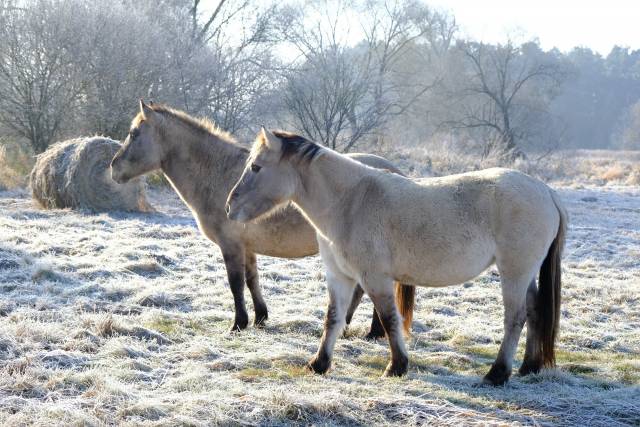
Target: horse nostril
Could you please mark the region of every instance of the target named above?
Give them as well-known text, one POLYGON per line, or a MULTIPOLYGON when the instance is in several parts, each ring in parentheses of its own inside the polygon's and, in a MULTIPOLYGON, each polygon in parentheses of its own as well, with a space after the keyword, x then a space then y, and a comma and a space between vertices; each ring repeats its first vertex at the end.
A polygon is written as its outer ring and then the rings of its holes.
POLYGON ((230 213, 230 205, 228 202, 225 206, 225 211, 227 215, 230 213))

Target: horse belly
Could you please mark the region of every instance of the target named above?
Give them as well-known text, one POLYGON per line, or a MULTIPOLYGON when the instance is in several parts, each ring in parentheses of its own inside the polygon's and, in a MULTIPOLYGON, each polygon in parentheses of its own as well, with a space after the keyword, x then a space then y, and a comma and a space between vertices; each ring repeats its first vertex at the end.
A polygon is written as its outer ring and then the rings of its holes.
POLYGON ((286 258, 300 258, 316 254, 318 251, 318 246, 315 229, 296 211, 291 209, 284 212, 284 214, 270 219, 264 222, 256 224, 251 230, 247 238, 247 245, 256 253, 263 255, 286 258))
POLYGON ((396 280, 404 283, 418 286, 439 287, 461 284, 476 277, 489 267, 495 260, 495 242, 488 238, 466 242, 465 246, 455 247, 445 247, 435 250, 425 251, 423 256, 416 256, 414 262, 406 266, 403 273, 399 271, 396 280))
POLYGON ((277 234, 252 240, 250 244, 253 251, 258 254, 283 258, 299 258, 317 254, 318 250, 318 246, 316 238, 315 231, 311 228, 311 232, 288 235, 284 234, 277 234))

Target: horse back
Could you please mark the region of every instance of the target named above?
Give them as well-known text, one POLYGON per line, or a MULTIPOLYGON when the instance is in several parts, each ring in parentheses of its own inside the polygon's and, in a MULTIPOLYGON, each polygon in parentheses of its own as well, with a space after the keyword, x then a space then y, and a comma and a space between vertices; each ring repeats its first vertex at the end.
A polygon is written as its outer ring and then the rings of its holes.
POLYGON ((383 267, 398 280, 417 285, 443 286, 461 282, 476 276, 491 264, 499 253, 499 245, 506 249, 515 240, 526 243, 535 236, 527 227, 547 235, 554 227, 548 215, 553 204, 550 200, 548 187, 539 181, 519 172, 506 169, 490 169, 488 170, 437 178, 410 180, 390 174, 373 174, 361 180, 343 203, 345 220, 337 235, 344 234, 343 242, 349 249, 344 251, 349 257, 352 252, 363 254, 353 261, 357 263, 364 262, 368 259, 387 259, 389 264, 383 267))

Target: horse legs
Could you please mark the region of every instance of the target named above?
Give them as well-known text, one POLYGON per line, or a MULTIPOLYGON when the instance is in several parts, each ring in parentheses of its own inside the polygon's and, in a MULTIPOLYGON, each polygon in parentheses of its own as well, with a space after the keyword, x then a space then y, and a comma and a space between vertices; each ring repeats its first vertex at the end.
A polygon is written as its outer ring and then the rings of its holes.
POLYGON ((329 369, 336 339, 342 332, 346 324, 346 315, 347 307, 353 295, 356 282, 341 273, 327 270, 326 278, 328 286, 329 296, 329 303, 325 321, 324 331, 321 340, 320 346, 316 354, 309 363, 308 367, 316 373, 323 374, 329 369))
MULTIPOLYGON (((370 329, 369 333, 365 337, 365 339, 370 340, 381 338, 385 336, 385 332, 377 312, 374 307, 372 316, 372 320, 370 329)), ((346 319, 346 323, 348 326, 351 322, 354 313, 361 301, 364 291, 361 286, 357 285, 352 298, 351 303, 347 312, 346 319)))
POLYGON ((504 336, 497 357, 490 370, 485 376, 483 380, 484 383, 494 385, 502 385, 507 382, 511 374, 512 368, 513 357, 515 353, 520 335, 526 319, 526 305, 525 303, 527 290, 531 275, 524 278, 512 279, 502 276, 501 280, 504 309, 504 336))
POLYGON ((385 329, 382 322, 379 313, 374 306, 374 311, 373 309, 371 324, 369 333, 364 337, 367 340, 375 340, 379 338, 383 338, 385 335, 385 329))
POLYGON ((536 309, 537 303, 537 288, 535 278, 530 284, 527 291, 526 302, 527 327, 526 346, 523 362, 519 370, 519 374, 523 376, 532 373, 538 373, 542 365, 542 359, 540 338, 538 335, 537 322, 538 322, 536 309))
POLYGON ((223 250, 223 258, 225 263, 229 284, 234 298, 235 312, 235 319, 232 327, 231 332, 243 330, 248 326, 248 315, 245 306, 244 296, 245 274, 245 259, 243 247, 235 247, 234 250, 223 250))
POLYGON ((267 307, 262 295, 259 283, 257 268, 256 255, 253 253, 245 253, 245 278, 247 286, 248 287, 252 298, 255 314, 254 325, 261 326, 268 318, 268 312, 267 307))
POLYGON ((366 280, 365 287, 374 304, 376 310, 380 318, 381 323, 388 337, 391 350, 391 354, 392 358, 384 373, 384 376, 402 376, 407 372, 408 364, 408 358, 404 342, 401 317, 396 306, 393 281, 381 278, 380 280, 366 280))
POLYGON ((351 321, 356 309, 359 305, 364 294, 364 291, 360 285, 356 285, 350 305, 347 311, 346 318, 346 325, 350 325, 351 321))

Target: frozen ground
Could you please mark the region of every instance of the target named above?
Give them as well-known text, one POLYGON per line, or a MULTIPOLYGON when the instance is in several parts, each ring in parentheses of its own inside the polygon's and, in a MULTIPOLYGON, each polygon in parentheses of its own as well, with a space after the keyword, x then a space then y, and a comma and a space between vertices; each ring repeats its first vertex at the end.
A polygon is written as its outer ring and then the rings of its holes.
POLYGON ((322 269, 317 256, 298 261, 260 257, 260 276, 271 315, 266 327, 229 335, 233 306, 219 249, 200 236, 189 213, 169 190, 156 191, 151 199, 162 213, 139 215, 86 215, 68 211, 45 211, 35 208, 25 192, 0 192, 0 425, 105 424, 185 425, 314 423, 319 424, 431 424, 444 425, 542 424, 607 426, 640 425, 640 189, 636 187, 570 187, 559 189, 572 217, 564 265, 563 314, 559 347, 559 369, 523 378, 515 376, 505 388, 476 387, 495 355, 503 331, 498 279, 492 271, 465 285, 443 289, 420 289, 412 336, 408 343, 411 370, 403 379, 380 378, 388 357, 387 341, 369 342, 362 340, 372 307, 368 301, 360 308, 346 337, 338 341, 333 369, 325 377, 314 376, 302 368, 318 345, 326 301, 322 269))

